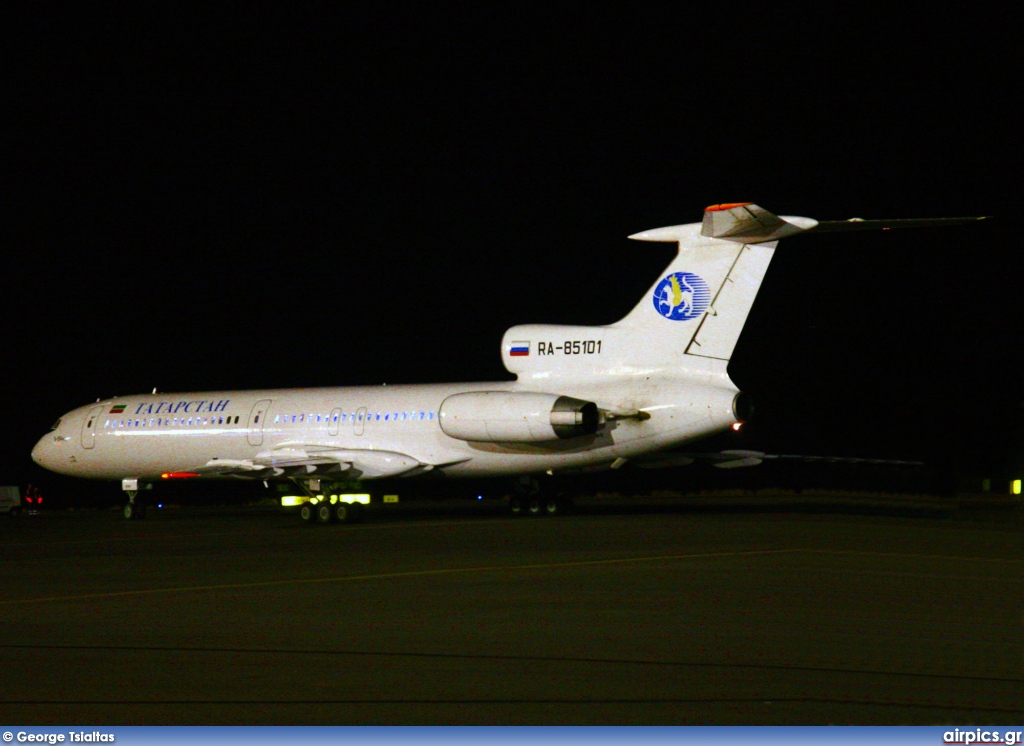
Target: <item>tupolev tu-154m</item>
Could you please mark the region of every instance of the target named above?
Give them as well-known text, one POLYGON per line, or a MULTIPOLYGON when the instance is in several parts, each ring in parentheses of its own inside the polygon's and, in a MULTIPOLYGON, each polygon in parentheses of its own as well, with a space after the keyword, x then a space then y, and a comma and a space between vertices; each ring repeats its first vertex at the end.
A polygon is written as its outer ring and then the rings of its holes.
MULTIPOLYGON (((622 467, 626 463, 668 465, 681 462, 670 451, 743 423, 749 404, 728 375, 727 365, 780 239, 816 232, 952 225, 983 218, 818 221, 803 217, 777 216, 749 202, 707 207, 702 222, 648 230, 629 237, 636 240, 678 243, 678 254, 626 317, 607 326, 517 325, 505 332, 501 345, 502 362, 517 380, 504 382, 227 391, 126 396, 97 401, 65 413, 32 450, 33 460, 49 470, 71 476, 121 481, 128 498, 123 512, 128 519, 145 514, 141 491, 161 479, 220 479, 291 480, 311 498, 300 509, 305 520, 351 520, 359 505, 322 498, 332 486, 379 478, 442 474, 448 477, 525 476, 622 467)), ((514 512, 556 514, 563 506, 557 499, 536 494, 510 500, 514 512)), ((758 463, 759 453, 727 451, 713 456, 717 466, 758 463)))

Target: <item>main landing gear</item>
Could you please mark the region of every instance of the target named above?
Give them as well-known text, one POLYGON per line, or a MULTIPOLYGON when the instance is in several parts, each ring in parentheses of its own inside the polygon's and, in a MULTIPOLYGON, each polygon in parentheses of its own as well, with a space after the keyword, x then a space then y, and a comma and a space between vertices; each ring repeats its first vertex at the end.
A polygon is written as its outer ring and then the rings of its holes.
POLYGON ((355 498, 368 498, 368 495, 352 493, 346 490, 346 485, 327 484, 323 490, 320 479, 309 480, 294 480, 296 484, 307 496, 308 500, 299 506, 299 515, 302 521, 307 524, 354 523, 361 521, 363 517, 363 504, 355 498))
POLYGON ((545 494, 538 480, 534 477, 522 477, 517 481, 514 492, 508 500, 508 511, 513 516, 527 516, 536 517, 561 515, 572 510, 572 498, 563 497, 553 494, 545 494))
POLYGON ((309 524, 350 523, 359 522, 363 516, 363 505, 355 502, 344 502, 344 496, 333 494, 317 494, 312 496, 299 507, 299 515, 302 521, 309 524))

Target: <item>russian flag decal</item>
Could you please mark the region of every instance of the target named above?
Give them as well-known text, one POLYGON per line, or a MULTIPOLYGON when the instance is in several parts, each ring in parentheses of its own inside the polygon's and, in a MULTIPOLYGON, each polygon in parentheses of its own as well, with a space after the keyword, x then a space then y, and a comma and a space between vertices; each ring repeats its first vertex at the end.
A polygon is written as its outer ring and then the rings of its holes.
POLYGON ((530 352, 530 341, 513 341, 511 343, 509 355, 514 357, 519 356, 529 356, 530 352))

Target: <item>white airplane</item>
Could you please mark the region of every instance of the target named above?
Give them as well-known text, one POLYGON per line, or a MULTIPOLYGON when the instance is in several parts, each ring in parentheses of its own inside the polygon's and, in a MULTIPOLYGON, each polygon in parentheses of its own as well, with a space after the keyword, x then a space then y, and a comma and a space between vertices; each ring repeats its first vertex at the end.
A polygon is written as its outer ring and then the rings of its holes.
MULTIPOLYGON (((704 211, 703 222, 655 229, 631 235, 632 240, 678 242, 678 254, 626 318, 608 326, 520 325, 506 331, 500 347, 505 366, 517 379, 503 382, 204 392, 117 397, 82 406, 64 415, 32 450, 32 459, 43 467, 65 475, 122 481, 127 519, 145 513, 139 493, 159 480, 229 478, 292 480, 312 498, 301 510, 304 519, 324 522, 353 519, 353 504, 321 498, 321 487, 378 478, 441 473, 448 477, 551 474, 620 467, 626 464, 673 465, 691 460, 665 452, 741 424, 750 409, 726 369, 779 239, 810 232, 949 225, 983 218, 820 222, 804 217, 776 216, 751 203, 713 205, 704 211)), ((562 506, 556 499, 535 495, 510 501, 513 512, 558 513, 562 506)), ((758 464, 755 452, 737 451, 714 455, 717 466, 758 464)))

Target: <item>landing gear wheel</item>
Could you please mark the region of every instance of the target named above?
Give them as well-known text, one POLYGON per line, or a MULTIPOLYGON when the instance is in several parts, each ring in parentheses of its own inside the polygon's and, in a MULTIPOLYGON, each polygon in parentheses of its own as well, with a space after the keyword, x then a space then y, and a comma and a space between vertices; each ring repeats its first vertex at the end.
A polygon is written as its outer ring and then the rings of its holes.
POLYGON ((126 520, 133 520, 145 518, 145 502, 141 499, 137 499, 138 491, 127 491, 126 493, 128 500, 123 509, 123 514, 126 520))
POLYGON ((336 520, 340 523, 349 523, 354 521, 354 512, 352 509, 352 505, 340 501, 337 505, 333 506, 333 513, 336 520))
POLYGON ((314 522, 315 514, 315 506, 310 504, 309 502, 305 502, 300 506, 299 513, 301 519, 304 523, 311 524, 314 522))
POLYGON ((567 507, 563 501, 554 497, 548 497, 543 500, 543 511, 546 516, 557 516, 567 512, 567 507))
POLYGON ((535 495, 529 497, 527 501, 527 511, 529 515, 534 517, 541 516, 545 514, 543 499, 535 495))
POLYGON ((524 513, 524 506, 523 501, 520 497, 514 496, 509 499, 508 508, 510 514, 515 517, 522 516, 524 513))
POLYGON ((315 507, 315 512, 317 523, 326 524, 332 522, 334 518, 334 512, 333 507, 327 501, 318 503, 315 507))

